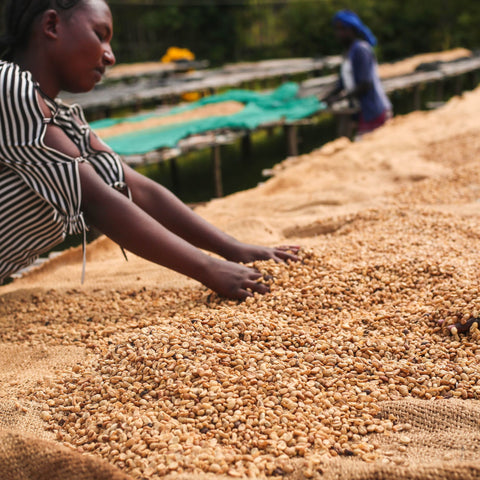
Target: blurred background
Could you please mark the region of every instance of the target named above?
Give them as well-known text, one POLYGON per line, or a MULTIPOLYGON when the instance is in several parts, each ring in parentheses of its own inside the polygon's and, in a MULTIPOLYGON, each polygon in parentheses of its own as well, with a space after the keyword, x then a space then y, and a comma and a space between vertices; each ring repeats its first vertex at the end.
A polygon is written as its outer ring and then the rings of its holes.
MULTIPOLYGON (((374 49, 380 63, 391 62, 427 52, 439 52, 462 47, 477 59, 480 47, 480 0, 109 0, 109 5, 113 13, 115 30, 113 45, 118 64, 138 63, 138 70, 129 70, 116 78, 111 78, 92 93, 78 98, 63 98, 69 102, 78 101, 84 108, 89 120, 131 116, 146 111, 166 115, 169 108, 213 94, 222 94, 233 88, 245 88, 261 92, 271 91, 286 81, 296 82, 301 88, 312 81, 320 84, 338 72, 338 64, 308 72, 255 78, 249 82, 225 84, 220 79, 216 88, 184 88, 180 94, 157 96, 157 89, 173 90, 192 81, 211 83, 226 74, 224 64, 304 57, 314 60, 342 53, 332 28, 332 18, 336 11, 346 8, 355 10, 378 38, 380 44, 374 49), (172 46, 190 50, 203 66, 182 67, 171 58, 172 72, 151 70, 148 62, 158 62, 172 46), (137 104, 127 98, 143 98, 137 104)), ((255 186, 269 177, 272 168, 287 157, 310 152, 339 136, 338 116, 319 109, 317 114, 295 125, 294 154, 291 147, 292 137, 280 122, 268 128, 253 129, 229 142, 216 138, 205 147, 169 149, 166 156, 147 158, 133 165, 143 173, 170 188, 183 200, 193 205, 255 186)), ((397 74, 397 82, 389 94, 396 114, 404 114, 416 110, 437 108, 450 98, 478 85, 479 67, 448 67, 459 70, 442 77, 440 82, 434 83, 426 77, 436 72, 424 72, 425 79, 412 80, 412 75, 419 75, 414 64, 410 71, 397 74)), ((0 0, 0 6, 3 11, 4 0, 0 0)))
POLYGON ((354 9, 372 29, 380 40, 377 54, 380 61, 388 61, 423 52, 444 50, 459 46, 474 49, 480 47, 480 2, 475 0, 253 0, 110 0, 110 5, 114 14, 116 33, 114 44, 119 63, 157 59, 173 44, 192 49, 199 58, 207 59, 213 65, 244 60, 257 60, 295 56, 320 56, 338 53, 338 46, 332 34, 331 18, 338 9, 347 8, 354 9))
MULTIPOLYGON (((255 0, 109 0, 109 4, 114 14, 115 32, 114 45, 119 63, 158 60, 172 44, 192 49, 198 58, 209 60, 214 65, 243 60, 260 60, 270 58, 285 58, 293 56, 320 56, 339 52, 332 34, 331 19, 336 10, 343 8, 353 8, 372 29, 380 40, 377 53, 380 61, 389 61, 422 52, 444 50, 459 46, 472 49, 480 47, 480 2, 475 0, 255 0)), ((4 0, 0 1, 3 10, 4 0)))

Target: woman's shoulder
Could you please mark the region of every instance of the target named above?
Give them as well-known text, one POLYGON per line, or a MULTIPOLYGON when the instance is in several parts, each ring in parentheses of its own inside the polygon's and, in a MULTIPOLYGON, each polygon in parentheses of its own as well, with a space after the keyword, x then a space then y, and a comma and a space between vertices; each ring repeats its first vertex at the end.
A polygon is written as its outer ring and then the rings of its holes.
POLYGON ((22 71, 18 65, 14 63, 2 60, 0 60, 0 78, 4 81, 10 80, 11 81, 17 80, 22 80, 31 84, 35 84, 32 77, 31 73, 27 71, 22 71))
POLYGON ((18 75, 18 68, 15 64, 8 62, 0 60, 0 85, 1 89, 0 94, 1 96, 5 90, 3 87, 9 82, 12 82, 18 75))
POLYGON ((5 62, 0 62, 0 109, 4 121, 0 122, 0 144, 3 146, 25 145, 34 143, 41 137, 44 117, 44 115, 37 96, 38 90, 37 85, 32 76, 29 72, 21 70, 19 66, 13 63, 5 62))
POLYGON ((360 39, 355 41, 350 50, 349 55, 353 62, 354 60, 363 61, 372 60, 375 56, 372 47, 365 41, 360 39))
POLYGON ((369 53, 373 54, 373 50, 370 44, 366 41, 362 39, 357 39, 352 46, 352 51, 355 51, 365 53, 369 53))
POLYGON ((0 60, 0 74, 3 74, 8 71, 14 70, 16 70, 14 69, 19 67, 13 63, 4 60, 0 60))
POLYGON ((30 72, 21 70, 19 66, 13 63, 0 60, 0 102, 10 102, 13 100, 29 103, 35 101, 37 86, 30 72))

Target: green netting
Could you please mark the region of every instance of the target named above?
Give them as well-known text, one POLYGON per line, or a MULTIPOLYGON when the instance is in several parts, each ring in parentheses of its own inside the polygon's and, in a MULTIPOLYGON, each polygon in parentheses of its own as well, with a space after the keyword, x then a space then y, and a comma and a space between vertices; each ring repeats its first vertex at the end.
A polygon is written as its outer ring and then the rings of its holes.
POLYGON ((139 115, 126 118, 100 120, 91 124, 94 129, 100 129, 127 122, 132 123, 139 122, 152 117, 163 117, 198 108, 209 104, 230 101, 236 101, 245 104, 245 108, 240 112, 232 115, 211 117, 173 125, 152 128, 112 137, 106 139, 107 144, 115 151, 122 155, 144 154, 162 148, 174 148, 180 140, 189 136, 215 130, 228 129, 240 129, 253 130, 262 125, 282 120, 293 121, 308 117, 325 108, 324 104, 315 97, 297 98, 299 86, 294 83, 287 83, 270 93, 261 93, 244 90, 232 90, 223 94, 207 97, 190 105, 176 108, 164 115, 154 114, 139 115))

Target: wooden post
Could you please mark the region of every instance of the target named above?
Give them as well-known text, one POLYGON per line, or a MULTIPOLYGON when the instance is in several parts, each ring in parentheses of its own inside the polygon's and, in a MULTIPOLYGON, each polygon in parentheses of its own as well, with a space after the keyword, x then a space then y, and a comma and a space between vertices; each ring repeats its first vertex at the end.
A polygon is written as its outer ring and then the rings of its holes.
POLYGON ((472 74, 473 87, 474 89, 477 88, 480 81, 480 70, 475 70, 472 74))
POLYGON ((442 102, 444 98, 444 80, 442 79, 443 80, 439 80, 436 85, 436 98, 438 102, 442 102))
POLYGON ((177 163, 176 158, 171 158, 170 161, 171 178, 172 182, 173 190, 177 193, 178 193, 180 186, 179 182, 178 167, 177 163))
POLYGON ((215 196, 219 198, 223 197, 223 184, 222 180, 221 157, 221 146, 217 144, 212 147, 213 171, 214 176, 215 196))
POLYGON ((423 86, 424 85, 420 84, 414 87, 414 110, 420 110, 422 105, 422 98, 421 93, 423 86))
POLYGON ((456 79, 455 86, 455 91, 456 95, 461 95, 463 90, 463 81, 464 79, 463 75, 459 75, 456 79))
POLYGON ((474 70, 476 71, 470 71, 466 76, 468 86, 466 87, 469 89, 475 89, 478 85, 478 70, 474 70))
POLYGON ((299 152, 298 145, 298 129, 297 125, 293 124, 285 125, 285 130, 287 138, 288 152, 288 156, 298 156, 299 152))
POLYGON ((343 137, 352 138, 352 125, 351 114, 341 113, 337 115, 337 137, 339 138, 343 137))
POLYGON ((247 132, 241 139, 241 143, 242 159, 243 161, 247 161, 251 160, 252 156, 252 145, 251 136, 250 132, 247 132))
POLYGON ((275 132, 275 127, 271 126, 272 127, 267 127, 266 129, 267 135, 269 138, 273 137, 275 132))

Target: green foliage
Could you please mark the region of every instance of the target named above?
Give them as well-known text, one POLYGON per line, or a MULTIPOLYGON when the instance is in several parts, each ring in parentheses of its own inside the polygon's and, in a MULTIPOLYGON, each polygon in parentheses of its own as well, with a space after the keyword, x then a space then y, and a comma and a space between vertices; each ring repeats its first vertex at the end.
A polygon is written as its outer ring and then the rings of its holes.
POLYGON ((124 0, 120 5, 110 1, 117 24, 118 39, 117 44, 120 60, 141 60, 158 58, 168 46, 175 45, 187 47, 196 52, 198 57, 209 59, 214 64, 233 61, 295 56, 313 56, 339 53, 339 47, 332 33, 331 18, 338 9, 347 8, 355 10, 371 28, 379 40, 378 54, 381 60, 393 60, 421 52, 434 51, 460 46, 474 49, 480 47, 480 2, 471 0, 246 0, 197 0, 159 1, 148 4, 141 2, 133 5, 124 0))
POLYGON ((208 59, 214 63, 222 63, 225 59, 235 57, 236 34, 236 18, 234 8, 227 6, 217 6, 215 1, 206 1, 200 6, 196 5, 190 6, 188 1, 184 3, 180 0, 174 6, 170 4, 165 6, 119 4, 111 3, 115 24, 115 37, 114 48, 120 61, 159 60, 170 46, 186 47, 193 51, 201 59, 208 59))
POLYGON ((480 31, 477 26, 480 21, 480 3, 469 0, 430 0, 426 1, 410 0, 322 0, 315 2, 292 1, 285 7, 284 14, 288 49, 295 55, 304 55, 308 52, 316 52, 320 54, 330 54, 338 52, 338 47, 332 35, 331 18, 339 8, 349 8, 357 12, 370 27, 379 39, 378 55, 383 60, 393 60, 421 52, 436 51, 461 46, 474 49, 480 47, 480 31))
MULTIPOLYGON (((159 59, 170 46, 187 47, 196 53, 198 58, 207 59, 216 64, 234 61, 281 57, 322 55, 339 53, 339 47, 332 33, 331 18, 338 9, 347 8, 355 10, 370 27, 379 39, 378 54, 381 60, 387 61, 405 57, 420 52, 434 51, 460 46, 473 49, 480 49, 480 1, 476 0, 108 0, 114 15, 116 33, 114 44, 119 62, 127 62, 159 59)), ((0 0, 0 8, 6 1, 0 0)))

